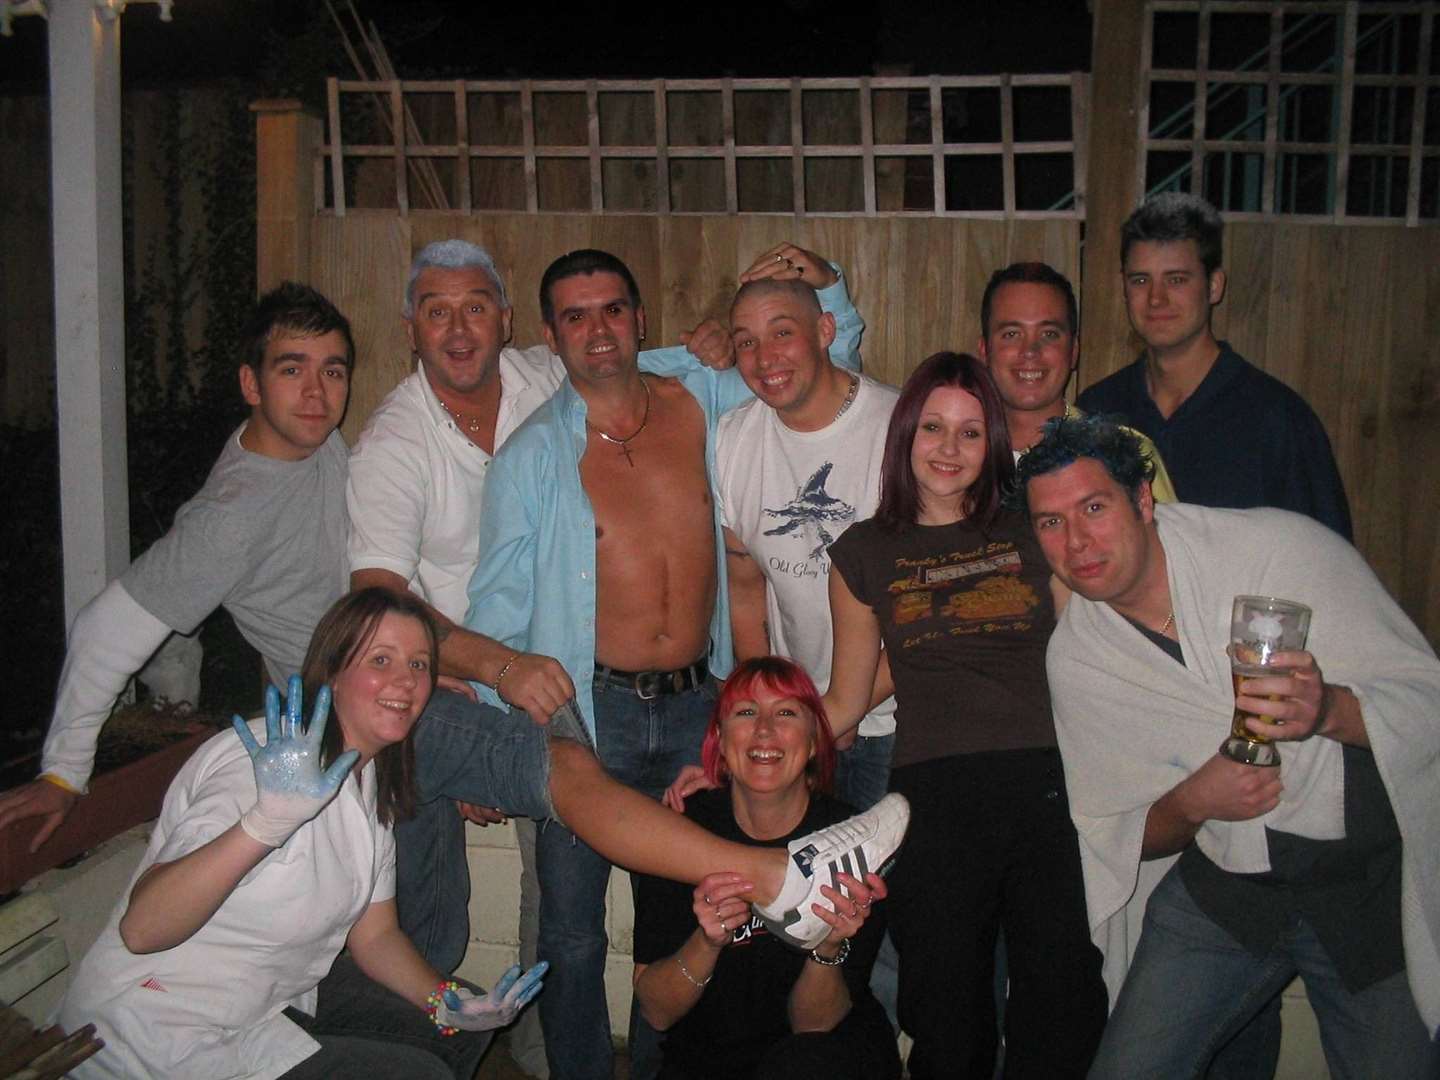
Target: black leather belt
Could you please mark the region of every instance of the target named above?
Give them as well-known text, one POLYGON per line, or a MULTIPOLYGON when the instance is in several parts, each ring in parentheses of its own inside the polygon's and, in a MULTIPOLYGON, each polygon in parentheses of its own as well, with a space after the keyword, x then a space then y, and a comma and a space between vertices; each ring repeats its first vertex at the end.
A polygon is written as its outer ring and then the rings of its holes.
POLYGON ((666 671, 648 671, 634 672, 615 669, 596 662, 594 681, 598 685, 615 687, 633 691, 644 701, 660 696, 684 693, 702 686, 708 678, 708 661, 704 657, 683 668, 666 671))

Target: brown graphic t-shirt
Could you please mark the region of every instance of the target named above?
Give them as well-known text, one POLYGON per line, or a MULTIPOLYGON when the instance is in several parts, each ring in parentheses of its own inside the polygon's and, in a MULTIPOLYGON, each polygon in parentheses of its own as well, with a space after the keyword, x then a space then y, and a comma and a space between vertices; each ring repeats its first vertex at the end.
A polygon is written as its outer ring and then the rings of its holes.
POLYGON ((1055 621, 1048 568, 1028 522, 1018 513, 1003 512, 987 531, 963 521, 949 526, 908 526, 897 532, 885 531, 872 519, 853 525, 829 549, 830 560, 858 600, 876 611, 897 691, 895 767, 963 753, 1056 746, 1045 668, 1045 649, 1055 621))

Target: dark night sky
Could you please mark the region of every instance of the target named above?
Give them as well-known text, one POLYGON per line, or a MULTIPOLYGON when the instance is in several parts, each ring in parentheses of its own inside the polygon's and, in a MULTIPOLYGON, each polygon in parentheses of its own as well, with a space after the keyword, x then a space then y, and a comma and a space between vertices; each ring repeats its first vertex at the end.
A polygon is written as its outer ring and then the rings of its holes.
MULTIPOLYGON (((398 70, 404 77, 560 78, 868 75, 880 64, 909 64, 914 73, 1062 72, 1089 68, 1090 21, 1084 0, 1016 0, 993 3, 896 0, 866 6, 810 0, 654 5, 606 0, 583 5, 525 2, 489 5, 454 0, 358 1, 362 17, 375 19, 398 70)), ((128 85, 202 82, 213 77, 251 74, 271 55, 275 37, 310 39, 334 49, 320 0, 176 0, 172 24, 160 23, 156 7, 137 3, 123 16, 123 74, 128 85)), ((14 38, 0 39, 0 84, 15 89, 44 90, 45 34, 41 18, 16 19, 14 38)))

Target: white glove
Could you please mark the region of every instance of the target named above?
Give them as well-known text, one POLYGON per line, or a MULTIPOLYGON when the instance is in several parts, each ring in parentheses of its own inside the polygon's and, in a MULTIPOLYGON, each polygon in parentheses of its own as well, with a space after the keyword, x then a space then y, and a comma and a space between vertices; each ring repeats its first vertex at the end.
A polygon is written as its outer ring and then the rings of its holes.
POLYGON ((299 675, 290 677, 285 715, 281 718, 278 692, 273 685, 266 689, 266 745, 261 747, 239 715, 233 717, 234 728, 252 758, 258 798, 256 804, 240 817, 240 825, 252 838, 271 847, 279 847, 302 825, 316 816, 333 798, 360 755, 357 750, 346 750, 322 773, 320 767, 322 740, 328 719, 331 691, 325 686, 318 693, 309 729, 301 731, 302 685, 299 675))
POLYGON ((489 994, 476 995, 466 988, 444 991, 441 1002, 436 1011, 435 1022, 439 1025, 474 1031, 492 1030, 512 1024, 525 1005, 538 995, 543 987, 542 979, 548 968, 548 961, 540 961, 521 975, 520 965, 514 965, 503 974, 489 994))

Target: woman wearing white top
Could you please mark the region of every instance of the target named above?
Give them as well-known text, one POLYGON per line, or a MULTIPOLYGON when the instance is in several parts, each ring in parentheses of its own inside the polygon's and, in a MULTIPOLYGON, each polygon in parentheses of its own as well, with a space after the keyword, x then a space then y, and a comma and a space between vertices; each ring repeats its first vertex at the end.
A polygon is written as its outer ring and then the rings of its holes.
POLYGON ((393 821, 413 808, 411 731, 430 694, 437 646, 433 624, 422 606, 408 596, 369 588, 340 599, 319 623, 305 661, 304 695, 316 702, 309 730, 301 730, 301 679, 293 678, 284 717, 274 688, 267 693, 263 748, 259 720, 212 738, 175 778, 131 890, 77 971, 59 1019, 68 1028, 94 1021, 107 1046, 72 1075, 146 1077, 471 1077, 494 1028, 509 1022, 538 991, 544 964, 519 977, 513 968, 489 996, 445 980, 421 958, 395 922, 393 821), (337 724, 325 723, 332 694, 337 724))

